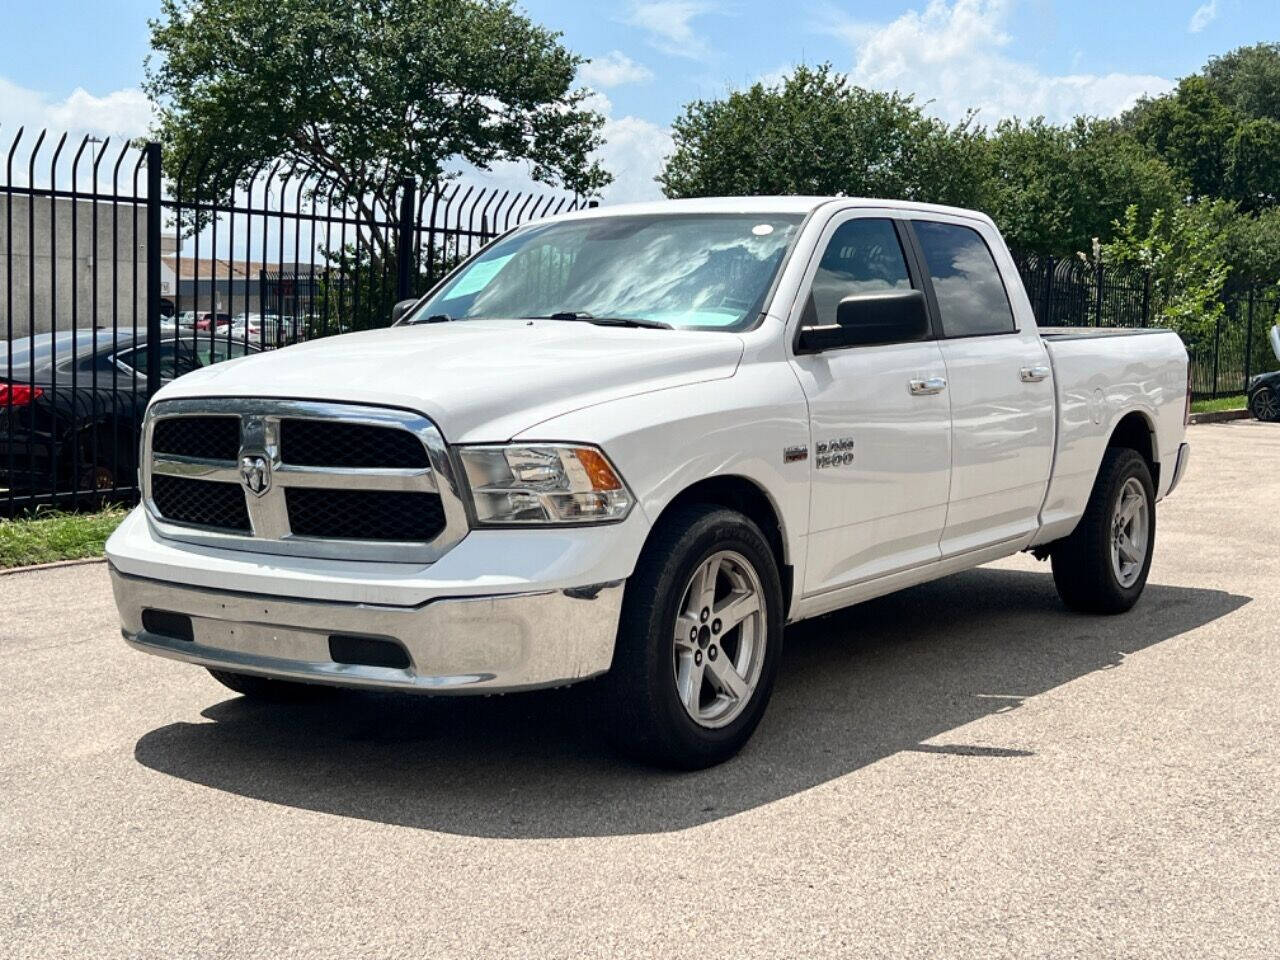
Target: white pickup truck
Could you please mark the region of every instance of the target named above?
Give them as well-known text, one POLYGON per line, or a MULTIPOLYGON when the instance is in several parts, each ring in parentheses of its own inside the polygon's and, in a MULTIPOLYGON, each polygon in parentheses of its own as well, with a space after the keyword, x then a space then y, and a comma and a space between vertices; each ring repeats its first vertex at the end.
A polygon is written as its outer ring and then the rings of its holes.
POLYGON ((1167 331, 1038 330, 1016 269, 992 221, 977 212, 915 204, 839 198, 751 198, 680 201, 583 211, 523 226, 500 237, 400 314, 394 327, 320 340, 203 369, 160 390, 146 415, 141 476, 143 500, 106 545, 125 640, 140 650, 204 666, 233 691, 263 698, 312 695, 330 685, 481 695, 597 680, 607 726, 626 747, 653 761, 692 769, 732 756, 761 721, 779 665, 785 625, 1024 550, 1050 560, 1059 593, 1068 607, 1097 614, 1127 611, 1143 591, 1154 547, 1156 503, 1175 488, 1187 464, 1188 358, 1179 337, 1167 331))

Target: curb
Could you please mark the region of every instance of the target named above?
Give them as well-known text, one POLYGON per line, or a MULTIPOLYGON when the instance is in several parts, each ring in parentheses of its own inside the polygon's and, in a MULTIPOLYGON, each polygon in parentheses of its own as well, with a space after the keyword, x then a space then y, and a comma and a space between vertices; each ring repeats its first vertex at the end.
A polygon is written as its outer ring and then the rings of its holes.
POLYGON ((18 574, 36 572, 99 563, 105 563, 106 558, 100 556, 50 562, 48 563, 0 569, 0 577, 18 574))
POLYGON ((1248 410, 1244 409, 1196 413, 1191 414, 1190 424, 1198 424, 1215 423, 1246 419, 1251 416, 1248 410))

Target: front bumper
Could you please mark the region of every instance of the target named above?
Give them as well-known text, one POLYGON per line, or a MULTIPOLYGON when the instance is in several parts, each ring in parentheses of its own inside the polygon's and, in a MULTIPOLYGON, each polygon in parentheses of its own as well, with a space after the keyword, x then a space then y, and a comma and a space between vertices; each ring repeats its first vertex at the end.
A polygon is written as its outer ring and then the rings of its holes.
POLYGON ((300 681, 434 693, 496 693, 561 685, 599 675, 610 668, 624 589, 621 580, 577 588, 488 596, 439 598, 410 607, 281 597, 195 587, 126 574, 111 566, 111 579, 126 641, 138 650, 217 669, 300 681), (333 636, 362 638, 399 645, 407 655, 407 667, 335 661, 331 640, 333 636), (158 632, 157 623, 188 623, 189 630, 158 632), (144 610, 170 616, 148 615, 151 630, 144 627, 144 610))

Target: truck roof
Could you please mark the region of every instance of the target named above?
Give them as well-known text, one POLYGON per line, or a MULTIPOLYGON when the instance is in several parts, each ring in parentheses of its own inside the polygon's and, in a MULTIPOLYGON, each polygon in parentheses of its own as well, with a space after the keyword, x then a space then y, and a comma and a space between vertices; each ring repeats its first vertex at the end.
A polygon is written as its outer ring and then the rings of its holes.
POLYGON ((943 213, 988 221, 987 215, 968 209, 908 201, 871 198, 831 196, 742 196, 738 197, 713 197, 666 200, 583 208, 555 219, 575 219, 595 217, 684 213, 695 214, 718 213, 773 214, 807 214, 826 203, 838 203, 847 207, 870 207, 917 212, 943 213))

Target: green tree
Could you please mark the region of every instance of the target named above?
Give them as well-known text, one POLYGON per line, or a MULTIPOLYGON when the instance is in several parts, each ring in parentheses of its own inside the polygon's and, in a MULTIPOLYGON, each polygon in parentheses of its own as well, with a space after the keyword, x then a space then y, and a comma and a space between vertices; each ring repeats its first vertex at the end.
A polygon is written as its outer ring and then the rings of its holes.
POLYGON ((1039 118, 1026 122, 1015 120, 1000 122, 988 139, 989 173, 980 206, 996 220, 1009 243, 1017 249, 1064 256, 1090 249, 1094 238, 1107 239, 1128 208, 1134 206, 1139 223, 1146 226, 1155 210, 1177 205, 1187 192, 1167 165, 1122 130, 1116 121, 1081 118, 1066 126, 1054 126, 1039 118))
MULTIPOLYGON (((451 163, 461 160, 484 169, 500 161, 527 161, 533 178, 585 194, 596 192, 612 178, 589 156, 600 143, 602 117, 587 107, 587 92, 572 86, 580 59, 559 43, 559 36, 519 14, 510 0, 162 0, 161 16, 150 24, 154 55, 148 59, 145 89, 159 108, 154 134, 164 146, 168 171, 191 163, 184 191, 200 199, 225 197, 257 167, 282 159, 283 169, 314 178, 315 186, 357 203, 362 219, 393 220, 399 179, 409 175, 429 184, 449 176, 451 163)), ((392 240, 371 228, 367 239, 382 257, 393 257, 392 240)))
POLYGON ((1199 74, 1183 78, 1172 93, 1154 99, 1144 98, 1125 118, 1126 125, 1138 140, 1166 161, 1189 185, 1192 197, 1225 199, 1238 204, 1243 211, 1257 211, 1280 203, 1280 116, 1250 114, 1249 109, 1272 109, 1273 94, 1265 88, 1252 88, 1247 84, 1262 70, 1224 70, 1221 59, 1211 63, 1207 70, 1217 70, 1216 76, 1199 74))
POLYGON ((1242 47, 1221 56, 1211 57, 1202 72, 1218 96, 1246 116, 1280 121, 1280 43, 1261 43, 1251 46, 1242 47))
POLYGON ((968 121, 952 126, 925 116, 912 97, 865 90, 853 85, 826 64, 813 68, 801 66, 777 84, 758 83, 720 99, 690 102, 673 124, 674 148, 657 179, 668 198, 720 195, 842 194, 970 205, 979 197, 984 159, 982 135, 968 121))
POLYGON ((1222 224, 1232 216, 1231 206, 1221 201, 1204 201, 1155 212, 1146 226, 1142 225, 1136 206, 1130 206, 1114 227, 1114 238, 1101 246, 1102 262, 1110 266, 1142 268, 1151 272, 1155 322, 1173 329, 1192 341, 1211 335, 1225 308, 1221 295, 1230 270, 1225 258, 1225 243, 1222 224))

